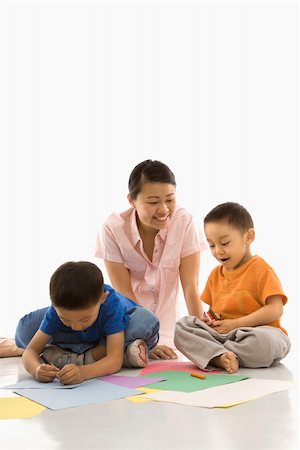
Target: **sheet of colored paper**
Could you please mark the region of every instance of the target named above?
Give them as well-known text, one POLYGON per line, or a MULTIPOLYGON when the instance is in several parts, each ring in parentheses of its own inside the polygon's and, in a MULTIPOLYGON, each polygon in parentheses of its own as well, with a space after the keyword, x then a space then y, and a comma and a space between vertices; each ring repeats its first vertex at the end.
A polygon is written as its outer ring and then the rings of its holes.
POLYGON ((252 378, 235 383, 215 387, 190 393, 174 391, 161 391, 151 394, 144 394, 141 396, 149 399, 164 402, 178 403, 185 405, 212 408, 216 407, 221 408, 225 408, 248 402, 273 393, 289 389, 297 385, 291 382, 279 380, 259 379, 252 378))
POLYGON ((206 379, 204 380, 191 376, 190 372, 180 371, 182 372, 172 371, 166 371, 162 372, 157 372, 154 374, 148 374, 144 377, 150 378, 159 376, 167 381, 162 381, 158 383, 148 384, 148 387, 155 388, 162 390, 168 390, 184 392, 191 392, 204 389, 210 388, 216 386, 237 382, 249 378, 244 375, 216 374, 205 374, 206 379))
POLYGON ((214 370, 210 371, 206 370, 202 370, 197 366, 191 362, 169 361, 161 361, 157 362, 152 362, 145 367, 141 370, 140 375, 144 375, 157 372, 173 370, 171 371, 187 371, 192 372, 196 371, 213 374, 216 373, 220 373, 220 370, 214 370))
MULTIPOLYGON (((22 380, 10 385, 3 386, 2 389, 56 389, 72 389, 82 385, 81 384, 65 385, 62 384, 56 379, 49 383, 43 383, 35 380, 31 378, 31 379, 22 380)), ((90 381, 85 382, 86 383, 90 381)))
POLYGON ((152 384, 154 382, 159 382, 165 380, 165 378, 160 378, 156 377, 155 379, 150 379, 150 380, 145 377, 139 376, 126 376, 112 375, 108 376, 98 377, 99 380, 107 382, 126 387, 131 388, 135 388, 148 385, 148 384, 152 384))
POLYGON ((4 397, 0 399, 0 419, 16 419, 29 418, 35 416, 47 408, 26 398, 22 397, 4 397))
POLYGON ((100 403, 135 395, 140 395, 139 391, 93 379, 91 382, 83 384, 75 389, 17 389, 13 391, 17 394, 28 398, 51 409, 56 410, 73 407, 96 403, 100 403))
MULTIPOLYGON (((143 397, 143 395, 137 395, 133 396, 127 397, 127 399, 134 403, 140 403, 151 402, 154 400, 148 399, 143 397)), ((158 392, 160 391, 157 389, 152 389, 145 387, 142 388, 142 393, 149 393, 147 394, 158 392)), ((137 390, 141 390, 141 388, 137 388, 137 390)))

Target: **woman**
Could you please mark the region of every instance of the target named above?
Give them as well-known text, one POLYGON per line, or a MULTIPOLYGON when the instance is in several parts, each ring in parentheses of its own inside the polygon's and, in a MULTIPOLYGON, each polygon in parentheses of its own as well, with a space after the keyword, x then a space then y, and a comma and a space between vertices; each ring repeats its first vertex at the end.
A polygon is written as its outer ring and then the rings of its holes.
POLYGON ((176 183, 174 175, 167 165, 159 161, 145 160, 137 165, 133 170, 130 176, 128 185, 129 189, 128 200, 131 206, 127 211, 109 216, 97 238, 96 256, 103 259, 109 278, 114 289, 131 299, 149 309, 157 315, 160 321, 160 339, 159 343, 152 352, 151 357, 155 359, 163 359, 176 358, 173 341, 175 325, 178 318, 178 309, 179 279, 182 287, 189 315, 196 316, 201 319, 203 312, 198 289, 198 279, 200 260, 200 252, 208 247, 206 241, 196 229, 191 214, 184 209, 176 205, 176 183))

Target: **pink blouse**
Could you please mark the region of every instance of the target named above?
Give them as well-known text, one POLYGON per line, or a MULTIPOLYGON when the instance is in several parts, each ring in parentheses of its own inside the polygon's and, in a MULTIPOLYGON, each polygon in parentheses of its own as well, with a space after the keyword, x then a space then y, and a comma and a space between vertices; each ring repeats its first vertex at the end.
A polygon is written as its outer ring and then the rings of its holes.
POLYGON ((102 232, 98 232, 95 256, 111 262, 122 263, 130 272, 132 288, 138 302, 156 314, 160 321, 160 338, 159 343, 175 347, 173 343, 175 324, 179 317, 179 268, 181 259, 187 256, 207 249, 208 245, 201 231, 196 229, 192 215, 182 208, 177 206, 167 228, 158 232, 155 238, 155 243, 152 262, 149 260, 143 249, 143 244, 138 230, 134 208, 131 208, 120 214, 115 213, 111 214, 103 225, 102 232))

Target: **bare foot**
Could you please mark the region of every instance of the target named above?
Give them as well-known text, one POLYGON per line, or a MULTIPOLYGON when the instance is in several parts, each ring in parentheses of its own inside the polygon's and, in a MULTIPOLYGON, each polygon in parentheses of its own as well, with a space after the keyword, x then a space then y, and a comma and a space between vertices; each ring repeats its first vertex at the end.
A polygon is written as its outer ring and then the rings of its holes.
POLYGON ((224 369, 229 373, 234 373, 238 371, 239 367, 239 361, 237 357, 233 352, 229 351, 219 356, 214 358, 210 361, 212 363, 211 364, 215 365, 224 369))
POLYGON ((18 347, 17 347, 14 340, 10 338, 0 338, 0 357, 12 357, 21 356, 24 351, 25 350, 18 347))

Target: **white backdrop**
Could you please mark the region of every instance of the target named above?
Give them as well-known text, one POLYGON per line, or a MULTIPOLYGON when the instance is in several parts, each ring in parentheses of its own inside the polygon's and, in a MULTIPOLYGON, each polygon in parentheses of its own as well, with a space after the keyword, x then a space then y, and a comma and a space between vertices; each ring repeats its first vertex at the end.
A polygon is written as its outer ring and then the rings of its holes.
MULTIPOLYGON (((136 164, 147 158, 158 159, 168 164, 176 176, 178 202, 194 213, 199 224, 210 209, 224 201, 238 201, 252 213, 257 234, 253 252, 262 256, 277 272, 289 298, 283 320, 295 347, 298 340, 299 267, 298 254, 299 236, 298 155, 298 2, 242 1, 227 2, 175 1, 11 1, 1 1, 1 305, 0 336, 13 336, 18 318, 30 310, 49 304, 48 280, 58 265, 69 260, 89 260, 103 266, 94 256, 95 237, 98 228, 109 213, 127 209, 127 184, 129 173, 136 164)), ((208 250, 203 256, 200 277, 200 290, 215 262, 208 250)))

